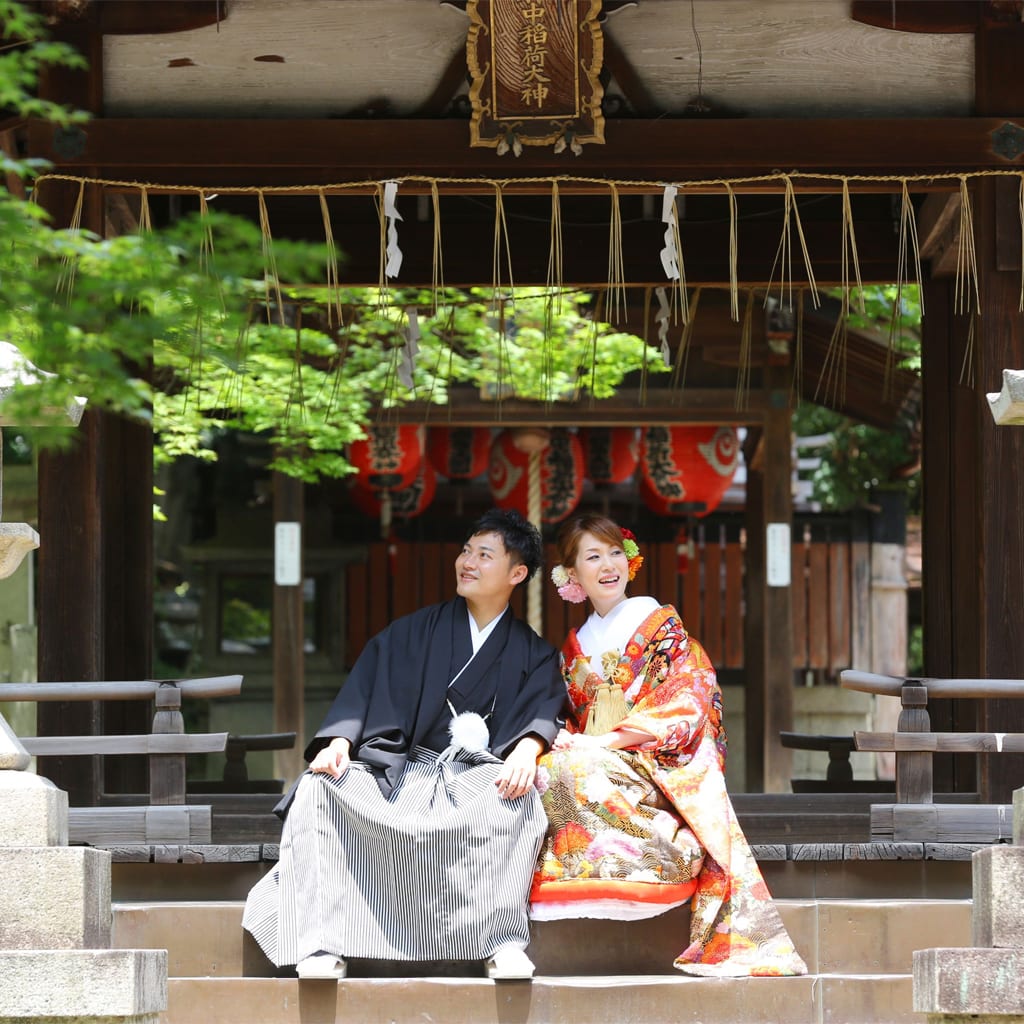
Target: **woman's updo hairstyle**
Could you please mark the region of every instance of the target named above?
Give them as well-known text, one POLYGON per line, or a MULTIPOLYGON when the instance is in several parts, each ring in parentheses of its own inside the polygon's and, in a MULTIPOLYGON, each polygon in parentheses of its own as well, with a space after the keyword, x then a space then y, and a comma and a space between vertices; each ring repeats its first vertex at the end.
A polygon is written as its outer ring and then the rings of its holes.
POLYGON ((624 538, 620 526, 608 517, 597 513, 584 513, 566 521, 559 530, 556 541, 560 564, 568 568, 574 567, 579 553, 582 536, 587 532, 607 544, 623 546, 624 538))

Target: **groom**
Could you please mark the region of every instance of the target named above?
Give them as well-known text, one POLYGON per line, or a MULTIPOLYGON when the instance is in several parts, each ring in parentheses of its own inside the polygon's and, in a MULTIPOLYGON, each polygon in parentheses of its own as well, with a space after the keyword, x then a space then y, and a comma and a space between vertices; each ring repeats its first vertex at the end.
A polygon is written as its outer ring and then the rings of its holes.
POLYGON ((524 951, 529 939, 527 896, 546 821, 533 787, 537 758, 551 744, 564 697, 556 650, 511 613, 511 593, 541 567, 542 545, 539 531, 514 511, 491 510, 473 525, 455 564, 458 597, 399 619, 369 641, 305 753, 310 765, 289 797, 278 865, 249 894, 243 922, 275 965, 296 964, 299 978, 342 978, 349 957, 406 960, 484 960, 489 978, 532 978, 534 967, 524 951))

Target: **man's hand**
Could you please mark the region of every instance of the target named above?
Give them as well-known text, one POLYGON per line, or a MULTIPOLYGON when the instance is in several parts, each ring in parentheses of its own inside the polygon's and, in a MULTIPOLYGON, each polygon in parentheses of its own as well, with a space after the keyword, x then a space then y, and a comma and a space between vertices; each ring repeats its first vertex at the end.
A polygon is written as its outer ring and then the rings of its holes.
POLYGON ((350 766, 350 741, 345 738, 335 738, 313 758, 309 766, 310 771, 328 774, 339 779, 350 766))
POLYGON ((527 736, 520 740, 512 751, 506 758, 500 773, 494 782, 502 799, 513 799, 523 795, 532 787, 536 774, 538 757, 543 753, 544 747, 540 740, 532 736, 527 736))

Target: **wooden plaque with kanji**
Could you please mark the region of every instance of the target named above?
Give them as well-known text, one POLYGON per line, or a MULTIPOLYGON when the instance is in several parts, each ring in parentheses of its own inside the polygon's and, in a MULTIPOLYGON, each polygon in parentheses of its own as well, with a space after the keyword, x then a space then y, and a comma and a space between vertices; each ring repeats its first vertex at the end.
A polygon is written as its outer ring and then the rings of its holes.
POLYGON ((599 21, 602 0, 469 0, 467 11, 471 20, 467 41, 467 60, 472 82, 470 92, 472 106, 471 145, 505 148, 512 144, 570 146, 576 151, 581 143, 604 143, 604 123, 601 107, 603 91, 599 78, 604 51, 599 21))

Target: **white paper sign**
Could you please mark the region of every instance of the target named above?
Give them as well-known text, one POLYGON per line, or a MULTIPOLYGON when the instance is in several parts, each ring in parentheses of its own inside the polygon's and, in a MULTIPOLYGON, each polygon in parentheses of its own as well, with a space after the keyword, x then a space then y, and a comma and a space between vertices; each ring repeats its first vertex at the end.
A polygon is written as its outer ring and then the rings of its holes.
POLYGON ((275 526, 274 565, 274 580, 276 585, 293 586, 301 584, 301 524, 297 522, 277 522, 275 526))
POLYGON ((791 532, 789 523, 769 523, 766 530, 766 582, 769 587, 787 587, 791 585, 791 532))

